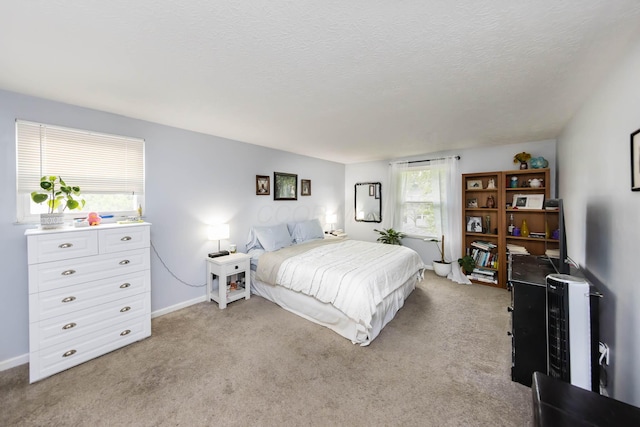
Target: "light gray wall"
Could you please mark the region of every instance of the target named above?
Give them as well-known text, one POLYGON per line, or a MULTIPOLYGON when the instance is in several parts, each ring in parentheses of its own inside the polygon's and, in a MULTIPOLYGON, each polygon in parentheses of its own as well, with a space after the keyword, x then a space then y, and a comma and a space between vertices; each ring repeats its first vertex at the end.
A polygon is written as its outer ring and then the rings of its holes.
MULTIPOLYGON (((551 179, 552 197, 555 193, 556 140, 546 140, 544 141, 530 142, 483 148, 427 153, 421 156, 408 158, 404 160, 436 158, 455 155, 461 155, 459 164, 460 174, 517 169, 513 162, 513 157, 516 153, 524 151, 531 153, 535 157, 542 156, 548 160, 551 171, 551 179)), ((388 179, 389 161, 381 161, 346 165, 345 178, 345 219, 346 231, 350 238, 374 242, 379 235, 372 230, 388 226, 384 217, 382 224, 375 223, 357 222, 354 218, 354 185, 358 182, 381 182, 383 203, 387 202, 389 183, 388 179)), ((431 261, 439 258, 439 253, 435 244, 412 238, 404 238, 403 244, 417 251, 427 266, 431 267, 431 261)), ((462 242, 455 242, 457 246, 462 242)))
POLYGON ((608 370, 609 388, 612 397, 640 407, 640 286, 637 269, 640 234, 638 223, 640 208, 640 193, 630 191, 630 134, 640 128, 640 86, 638 77, 640 69, 640 41, 637 41, 625 59, 593 94, 590 99, 565 129, 558 142, 559 176, 559 194, 564 200, 569 256, 586 270, 588 277, 602 291, 600 330, 602 340, 611 346, 611 366, 608 370))
MULTIPOLYGON (((231 231, 231 240, 222 243, 223 248, 233 241, 243 252, 249 227, 254 224, 271 224, 296 219, 320 218, 323 224, 326 211, 338 214, 340 229, 344 215, 344 165, 124 117, 8 92, 0 91, 0 144, 2 185, 0 189, 3 202, 0 206, 0 269, 3 273, 0 288, 0 369, 9 359, 23 357, 28 351, 28 304, 26 239, 23 234, 29 226, 16 224, 15 170, 15 119, 22 119, 145 139, 146 197, 144 212, 147 221, 152 222, 151 235, 152 243, 166 264, 179 278, 192 285, 202 285, 205 281, 205 255, 218 247, 215 242, 206 240, 207 223, 228 221, 231 231), (312 180, 312 196, 298 197, 298 201, 274 201, 272 196, 255 196, 255 175, 269 175, 273 184, 273 171, 299 174, 298 178, 312 180)), ((151 258, 152 294, 152 310, 156 312, 203 297, 206 289, 186 286, 175 279, 165 270, 153 252, 151 258)))

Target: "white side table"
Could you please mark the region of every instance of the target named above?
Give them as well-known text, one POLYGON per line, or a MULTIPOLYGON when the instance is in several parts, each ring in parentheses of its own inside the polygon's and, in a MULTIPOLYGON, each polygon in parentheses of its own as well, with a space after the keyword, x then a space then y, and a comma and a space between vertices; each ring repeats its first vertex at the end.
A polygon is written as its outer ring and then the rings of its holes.
POLYGON ((250 256, 243 253, 230 254, 230 255, 213 258, 207 257, 207 301, 214 301, 218 303, 220 309, 226 308, 227 304, 242 298, 250 299, 250 256))

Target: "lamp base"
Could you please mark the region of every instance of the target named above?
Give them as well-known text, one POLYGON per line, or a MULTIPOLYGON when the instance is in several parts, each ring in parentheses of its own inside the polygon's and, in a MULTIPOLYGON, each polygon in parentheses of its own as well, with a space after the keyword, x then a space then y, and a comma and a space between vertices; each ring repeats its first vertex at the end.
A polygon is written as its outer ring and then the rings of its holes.
POLYGON ((224 251, 220 251, 211 253, 208 254, 208 257, 212 258, 229 255, 230 254, 229 251, 223 250, 224 251))

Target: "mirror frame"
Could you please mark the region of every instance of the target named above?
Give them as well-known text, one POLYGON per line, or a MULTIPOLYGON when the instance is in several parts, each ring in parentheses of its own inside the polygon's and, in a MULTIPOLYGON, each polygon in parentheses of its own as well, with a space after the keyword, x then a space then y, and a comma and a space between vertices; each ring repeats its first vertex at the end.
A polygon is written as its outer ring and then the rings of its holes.
POLYGON ((382 223, 382 199, 381 182, 359 182, 354 185, 354 221, 359 222, 382 223), (358 191, 359 186, 370 186, 369 192, 369 196, 374 197, 378 202, 378 220, 358 219, 357 203, 358 191), (373 194, 371 194, 371 186, 373 186, 373 194))

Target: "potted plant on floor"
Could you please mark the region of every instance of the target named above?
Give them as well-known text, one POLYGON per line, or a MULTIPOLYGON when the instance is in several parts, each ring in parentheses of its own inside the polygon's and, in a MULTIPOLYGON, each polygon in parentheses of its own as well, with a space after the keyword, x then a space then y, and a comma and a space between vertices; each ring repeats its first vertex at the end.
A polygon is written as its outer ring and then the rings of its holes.
POLYGON ((378 237, 377 241, 386 244, 397 245, 401 245, 401 239, 406 236, 404 233, 396 231, 391 228, 381 230, 373 229, 381 235, 378 237))
POLYGON ((464 274, 467 275, 472 273, 476 265, 475 261, 471 256, 467 255, 463 257, 458 259, 458 263, 463 271, 464 274))
POLYGON ((57 176, 43 176, 40 181, 40 187, 44 192, 35 191, 31 193, 31 198, 34 202, 39 204, 47 202, 48 208, 48 212, 40 215, 41 221, 41 227, 45 229, 58 228, 64 226, 64 210, 68 208, 71 210, 76 209, 81 210, 85 204, 85 200, 80 197, 80 187, 67 185, 61 177, 57 176))
POLYGON ((440 240, 435 238, 429 240, 435 243, 439 243, 437 246, 439 250, 441 257, 439 260, 433 260, 432 265, 435 273, 439 276, 443 277, 447 277, 451 270, 451 262, 445 261, 444 251, 444 247, 445 237, 443 234, 440 240))

